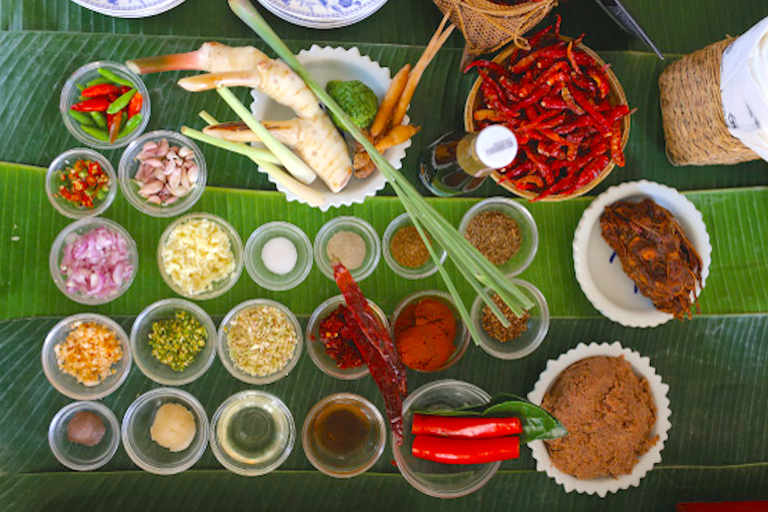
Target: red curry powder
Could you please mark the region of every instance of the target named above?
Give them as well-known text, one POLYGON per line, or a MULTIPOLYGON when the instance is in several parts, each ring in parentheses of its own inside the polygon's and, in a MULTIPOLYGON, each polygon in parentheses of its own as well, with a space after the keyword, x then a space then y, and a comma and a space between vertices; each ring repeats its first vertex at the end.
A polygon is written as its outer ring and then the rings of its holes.
POLYGON ((426 298, 403 309, 394 326, 395 342, 399 354, 404 364, 412 369, 420 371, 435 371, 446 363, 455 350, 454 341, 457 330, 457 323, 453 313, 448 305, 436 298, 426 298))

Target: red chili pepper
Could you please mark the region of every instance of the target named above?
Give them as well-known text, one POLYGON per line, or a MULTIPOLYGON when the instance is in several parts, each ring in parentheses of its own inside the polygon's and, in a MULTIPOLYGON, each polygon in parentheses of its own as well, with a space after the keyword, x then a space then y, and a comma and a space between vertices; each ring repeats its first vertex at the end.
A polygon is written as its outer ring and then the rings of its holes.
POLYGON ((141 111, 143 104, 143 97, 141 93, 137 92, 131 99, 128 105, 128 117, 130 118, 137 114, 141 111))
POLYGON ((624 167, 625 163, 625 157, 622 148, 622 135, 620 121, 616 121, 613 128, 613 132, 611 138, 610 149, 611 155, 611 159, 618 167, 624 167))
POLYGON ((522 433, 522 425, 520 419, 513 417, 502 418, 441 416, 416 413, 413 418, 412 433, 416 435, 427 435, 456 438, 471 438, 475 439, 488 438, 495 438, 522 433))
POLYGON ((601 99, 606 98, 610 90, 610 86, 608 82, 607 77, 600 71, 595 68, 591 68, 587 70, 587 74, 595 83, 601 99))
POLYGON ((566 42, 559 42, 552 45, 535 50, 519 61, 512 67, 512 72, 518 74, 522 73, 534 64, 539 58, 547 58, 558 59, 566 57, 566 42))
POLYGON ((501 181, 499 182, 503 182, 515 178, 522 176, 534 170, 533 164, 529 161, 525 161, 518 164, 513 163, 506 171, 503 171, 503 175, 501 181))
POLYGON ((542 107, 552 110, 564 110, 569 108, 567 104, 563 98, 559 96, 555 95, 550 95, 543 97, 540 103, 542 107))
POLYGON ((608 164, 610 160, 605 154, 601 154, 592 160, 580 173, 572 190, 577 190, 585 186, 598 177, 599 175, 608 164))
POLYGON ((630 110, 628 106, 623 104, 612 108, 605 116, 606 122, 612 125, 617 121, 623 117, 630 114, 630 110))
POLYGON ((515 112, 525 108, 526 106, 535 104, 536 103, 550 92, 551 87, 543 85, 534 92, 526 98, 519 102, 511 106, 511 110, 515 112))
POLYGON ((564 102, 571 111, 576 115, 581 116, 586 112, 582 109, 576 104, 567 88, 568 87, 563 87, 560 91, 561 96, 564 102))
POLYGON ((89 112, 93 111, 100 112, 105 112, 108 108, 111 102, 107 99, 103 98, 93 98, 74 104, 70 109, 80 112, 89 112))
POLYGON ((554 35, 559 35, 559 29, 561 21, 561 16, 557 14, 555 24, 547 26, 538 32, 533 35, 528 41, 530 47, 532 48, 536 47, 539 42, 546 35, 555 27, 554 35))
POLYGON ((533 173, 512 180, 514 185, 517 189, 526 191, 529 190, 539 190, 544 188, 545 184, 544 180, 540 175, 533 173))
POLYGON ((606 135, 610 132, 610 127, 607 125, 606 120, 595 108, 588 98, 574 87, 572 88, 569 84, 568 89, 575 102, 582 108, 597 122, 596 126, 597 130, 606 135))
POLYGON ((596 67, 597 65, 596 61, 589 55, 583 51, 576 49, 573 55, 575 61, 579 66, 592 67, 596 67))
POLYGON ((131 90, 131 87, 125 86, 127 85, 122 85, 121 87, 120 85, 120 90, 119 94, 121 95, 126 93, 131 90))
POLYGON ((119 111, 119 112, 111 117, 109 121, 108 126, 109 139, 110 143, 114 143, 116 140, 120 130, 124 113, 123 111, 119 111))
POLYGON ((579 66, 575 60, 573 50, 573 40, 568 45, 566 52, 566 56, 574 72, 580 74, 581 70, 579 66))
POLYGON ((513 436, 490 439, 454 439, 420 435, 415 437, 412 447, 412 453, 414 457, 444 464, 458 464, 465 465, 478 464, 519 458, 519 437, 513 436))
POLYGON ((466 73, 474 68, 482 68, 487 69, 496 73, 501 76, 505 76, 509 77, 510 75, 509 71, 499 64, 490 60, 475 60, 466 67, 463 72, 466 73))
POLYGON ((111 94, 115 94, 120 92, 120 88, 118 86, 111 84, 99 84, 91 86, 85 89, 81 92, 81 96, 88 98, 93 98, 101 96, 106 96, 111 94))

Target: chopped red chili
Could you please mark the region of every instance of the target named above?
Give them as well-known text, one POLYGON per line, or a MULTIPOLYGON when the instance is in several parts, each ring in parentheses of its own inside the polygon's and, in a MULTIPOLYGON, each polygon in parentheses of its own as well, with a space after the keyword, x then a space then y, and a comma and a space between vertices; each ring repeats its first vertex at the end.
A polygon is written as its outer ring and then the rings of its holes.
POLYGON ((319 339, 323 343, 326 354, 334 360, 339 369, 349 369, 359 367, 365 363, 354 343, 353 329, 360 329, 352 319, 351 314, 346 306, 341 305, 319 323, 319 339))
POLYGON ((109 189, 110 183, 109 177, 98 162, 87 160, 78 160, 71 166, 59 171, 57 176, 60 183, 55 195, 80 208, 91 209, 104 200, 109 189))

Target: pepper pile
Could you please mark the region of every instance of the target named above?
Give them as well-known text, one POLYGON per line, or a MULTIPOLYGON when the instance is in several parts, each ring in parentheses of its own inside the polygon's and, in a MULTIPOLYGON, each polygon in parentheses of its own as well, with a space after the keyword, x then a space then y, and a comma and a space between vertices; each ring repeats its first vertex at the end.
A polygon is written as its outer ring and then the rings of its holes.
POLYGON ((92 209, 96 203, 104 200, 109 189, 111 179, 98 162, 87 160, 78 160, 73 165, 58 172, 60 183, 56 196, 80 208, 92 209))
POLYGON ((112 143, 134 131, 139 125, 144 117, 141 111, 143 104, 143 97, 132 82, 104 68, 99 68, 98 72, 100 76, 84 84, 77 84, 81 91, 80 102, 70 106, 69 114, 79 123, 83 131, 99 140, 112 143))
POLYGON ((513 52, 506 67, 487 60, 475 60, 464 71, 476 68, 482 78, 481 87, 483 107, 473 113, 478 131, 489 124, 503 124, 515 132, 521 150, 511 165, 499 171, 503 177, 501 181, 509 181, 517 190, 536 192, 535 201, 556 194, 568 196, 593 181, 611 161, 622 168, 625 162, 622 146, 621 119, 631 113, 627 105, 612 106, 608 98, 610 87, 605 68, 579 47, 583 36, 567 43, 559 34, 560 17, 553 25, 545 28, 530 39, 531 50, 513 52))

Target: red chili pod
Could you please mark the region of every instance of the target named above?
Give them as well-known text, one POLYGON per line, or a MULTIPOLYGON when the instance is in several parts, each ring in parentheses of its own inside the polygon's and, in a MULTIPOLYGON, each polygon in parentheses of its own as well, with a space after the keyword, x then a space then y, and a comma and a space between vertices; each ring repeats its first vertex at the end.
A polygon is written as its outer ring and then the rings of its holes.
POLYGON ((474 439, 502 437, 522 433, 522 424, 519 418, 513 417, 498 418, 494 417, 470 417, 442 416, 416 413, 413 418, 412 433, 416 435, 427 435, 456 438, 469 438, 474 439))
POLYGON ((515 436, 502 437, 489 439, 456 439, 431 436, 419 435, 414 438, 412 449, 413 457, 445 464, 466 465, 488 463, 519 458, 520 446, 519 437, 515 436))

